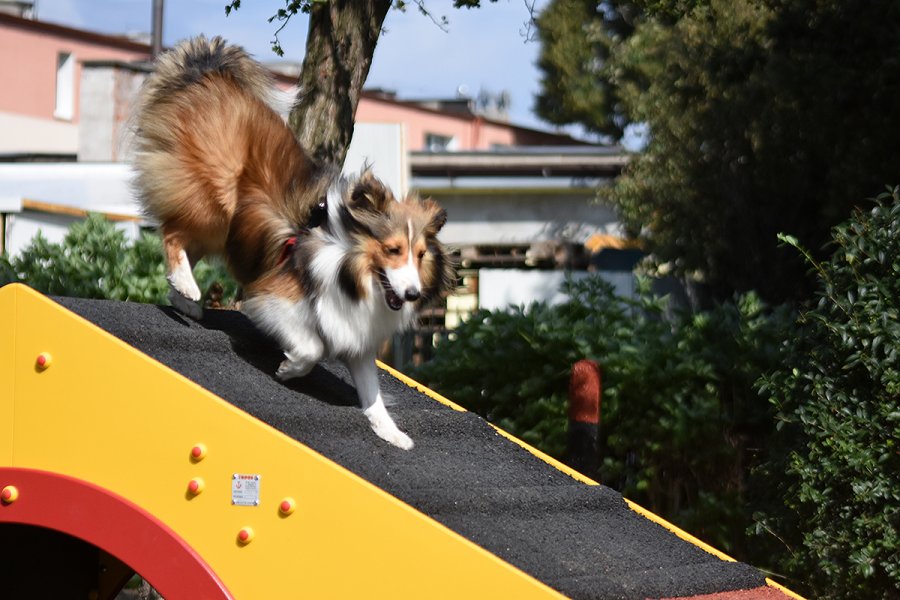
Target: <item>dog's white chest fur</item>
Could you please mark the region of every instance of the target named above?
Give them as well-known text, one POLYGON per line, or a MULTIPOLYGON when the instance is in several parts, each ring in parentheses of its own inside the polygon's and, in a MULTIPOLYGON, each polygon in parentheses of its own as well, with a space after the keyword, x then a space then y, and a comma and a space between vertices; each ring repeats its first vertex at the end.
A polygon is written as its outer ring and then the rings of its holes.
POLYGON ((332 285, 322 288, 318 297, 312 300, 321 335, 326 344, 326 352, 333 357, 342 358, 377 353, 380 345, 394 334, 410 326, 414 317, 414 310, 408 302, 400 311, 394 311, 388 308, 373 278, 369 276, 368 293, 365 299, 357 300, 350 299, 336 286, 332 285))

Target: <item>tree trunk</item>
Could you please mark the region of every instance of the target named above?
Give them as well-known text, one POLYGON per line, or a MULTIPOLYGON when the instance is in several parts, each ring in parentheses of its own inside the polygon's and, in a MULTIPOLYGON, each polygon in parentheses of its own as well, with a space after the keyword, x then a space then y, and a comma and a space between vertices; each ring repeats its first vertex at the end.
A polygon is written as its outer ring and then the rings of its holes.
POLYGON ((387 0, 332 0, 314 3, 310 15, 306 52, 300 77, 297 101, 289 116, 289 124, 300 142, 316 162, 342 166, 353 134, 355 114, 363 85, 368 74, 377 41, 391 1, 387 0))

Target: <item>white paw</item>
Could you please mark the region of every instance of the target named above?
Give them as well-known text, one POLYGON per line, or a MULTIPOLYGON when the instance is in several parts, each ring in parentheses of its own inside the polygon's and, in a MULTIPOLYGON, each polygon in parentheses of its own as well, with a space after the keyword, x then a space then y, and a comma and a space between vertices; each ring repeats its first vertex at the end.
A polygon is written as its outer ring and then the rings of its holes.
POLYGON ((201 306, 195 302, 185 297, 176 289, 170 287, 168 298, 173 307, 181 313, 195 320, 200 320, 203 315, 203 310, 201 306))
POLYGON ((411 450, 414 446, 413 440, 407 435, 395 427, 392 432, 384 433, 384 434, 376 430, 375 433, 380 437, 391 444, 403 450, 411 450))
POLYGON ((286 358, 280 365, 276 373, 279 380, 284 381, 289 379, 302 377, 308 374, 315 365, 315 361, 296 361, 286 358))
POLYGON ((414 447, 414 443, 410 437, 401 431, 396 425, 390 416, 382 406, 379 410, 374 407, 365 413, 370 422, 372 429, 377 436, 391 444, 404 450, 409 450, 414 447))
POLYGON ((180 267, 168 275, 167 279, 171 287, 179 292, 182 296, 195 302, 199 301, 201 297, 201 292, 189 268, 190 267, 180 267))

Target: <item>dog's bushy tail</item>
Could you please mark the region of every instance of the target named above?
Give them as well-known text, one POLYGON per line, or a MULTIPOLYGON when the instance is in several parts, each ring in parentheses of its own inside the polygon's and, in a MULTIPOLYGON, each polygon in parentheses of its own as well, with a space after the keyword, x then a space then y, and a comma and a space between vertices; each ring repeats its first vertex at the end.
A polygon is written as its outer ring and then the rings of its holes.
POLYGON ((242 47, 228 44, 219 35, 208 40, 203 34, 193 38, 183 41, 157 58, 154 72, 144 84, 142 103, 144 108, 151 107, 176 96, 181 91, 192 85, 200 82, 207 76, 214 75, 233 80, 238 86, 255 95, 271 106, 273 100, 271 94, 273 86, 270 73, 259 63, 251 58, 242 47))

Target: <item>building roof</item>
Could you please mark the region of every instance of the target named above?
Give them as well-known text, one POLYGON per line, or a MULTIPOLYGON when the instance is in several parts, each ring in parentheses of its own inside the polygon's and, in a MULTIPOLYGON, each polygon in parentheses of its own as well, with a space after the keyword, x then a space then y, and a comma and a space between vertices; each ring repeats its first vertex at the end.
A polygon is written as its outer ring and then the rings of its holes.
POLYGON ((535 140, 535 144, 551 146, 597 146, 592 142, 581 140, 570 135, 516 125, 508 121, 491 118, 475 112, 471 107, 472 103, 471 99, 465 98, 441 99, 398 99, 395 93, 379 89, 364 89, 360 97, 373 102, 383 102, 425 114, 453 118, 472 123, 479 122, 509 129, 521 135, 525 135, 535 140))
POLYGON ((581 146, 569 147, 542 146, 524 147, 498 148, 492 151, 474 152, 412 152, 410 158, 411 169, 415 176, 443 176, 448 177, 477 176, 591 177, 595 178, 617 176, 630 158, 620 147, 581 146))
POLYGON ((144 52, 149 56, 151 52, 151 48, 148 44, 135 41, 124 36, 108 35, 27 18, 23 18, 10 14, 0 13, 0 25, 6 25, 62 37, 67 37, 83 41, 105 45, 121 49, 138 52, 144 52))

